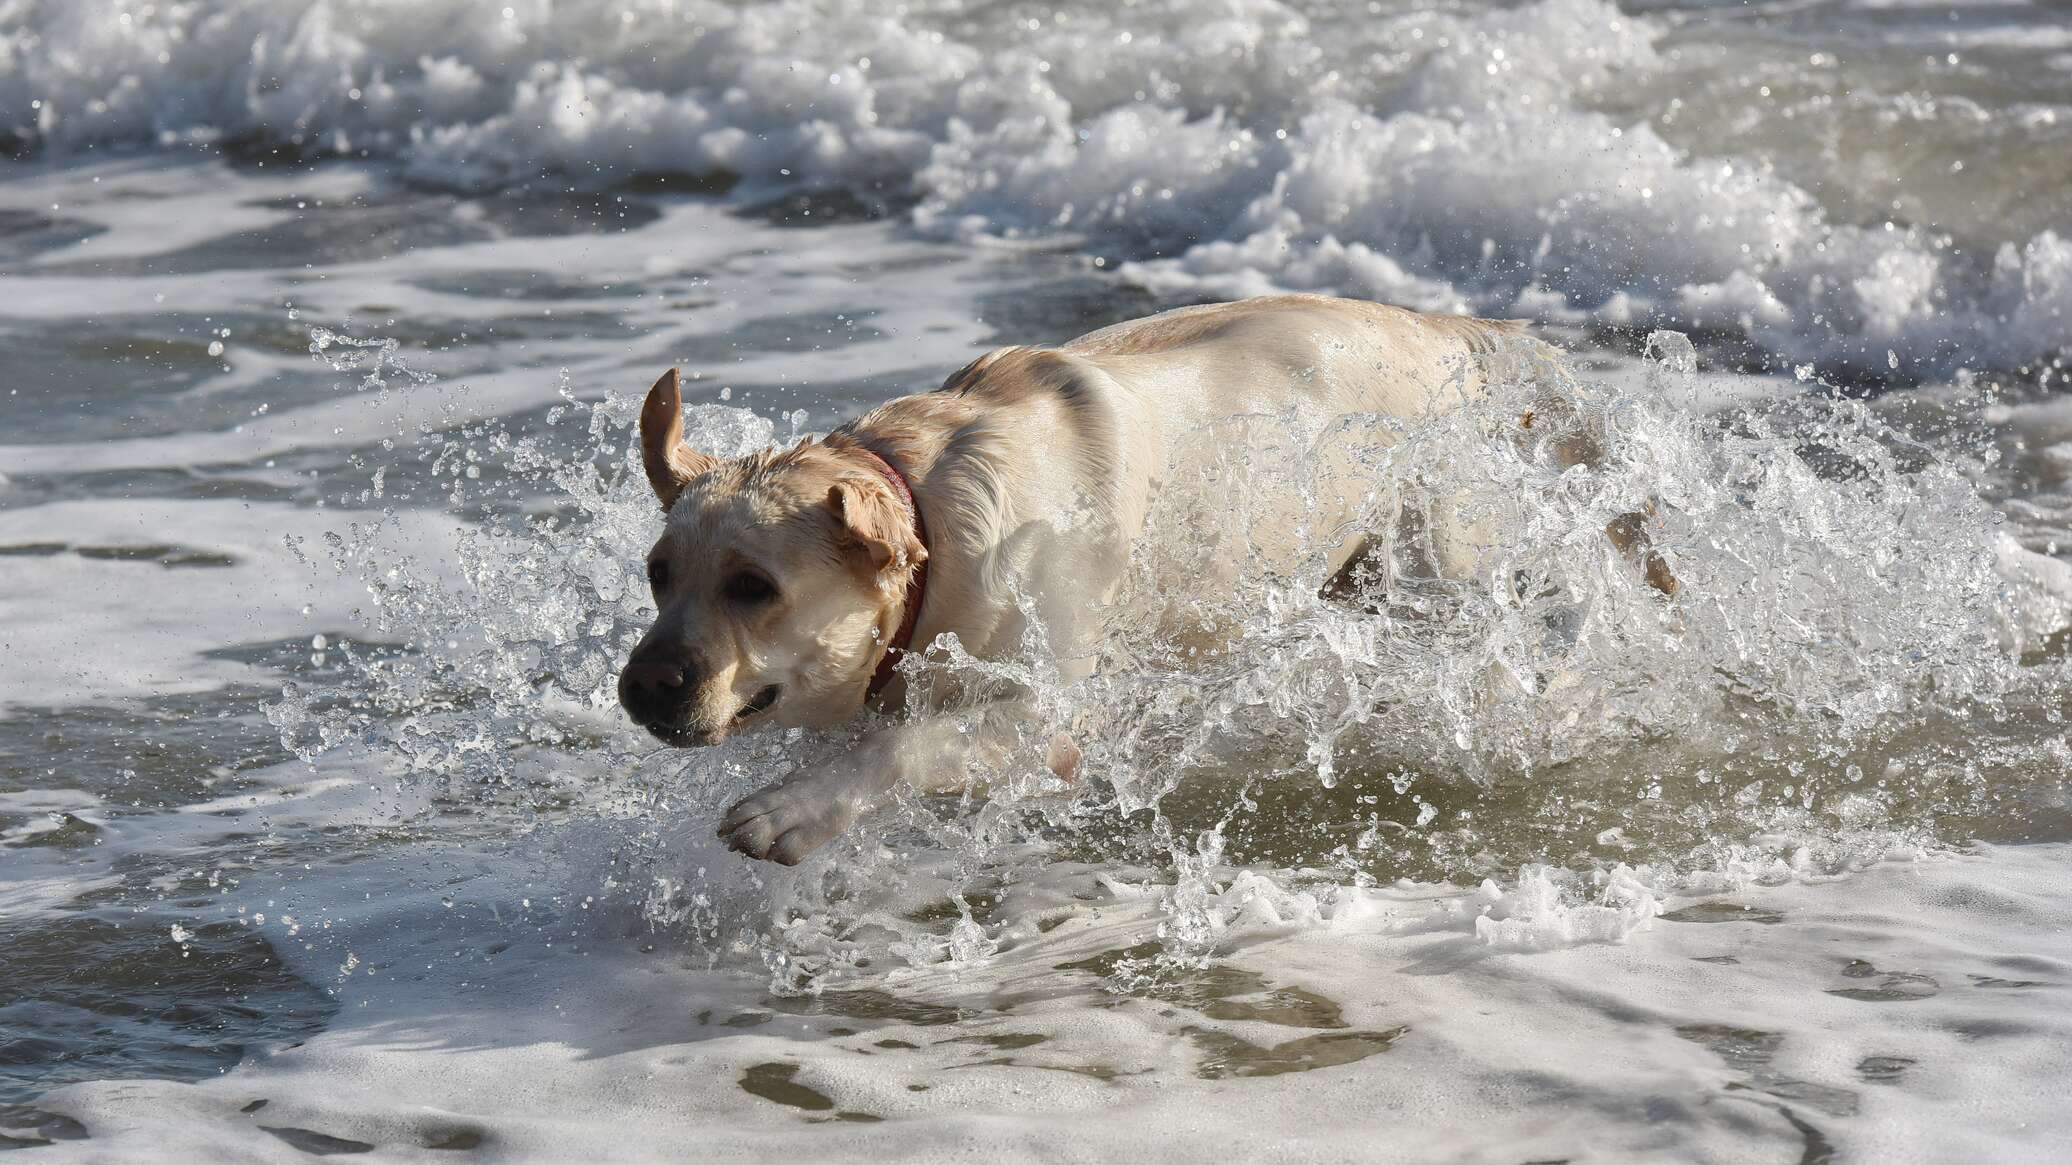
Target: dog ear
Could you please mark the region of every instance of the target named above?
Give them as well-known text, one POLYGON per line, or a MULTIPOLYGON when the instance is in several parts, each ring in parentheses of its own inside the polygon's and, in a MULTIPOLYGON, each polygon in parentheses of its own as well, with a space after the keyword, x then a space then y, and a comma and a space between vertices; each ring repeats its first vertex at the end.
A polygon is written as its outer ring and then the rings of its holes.
POLYGON ((687 482, 711 469, 716 460, 684 445, 679 373, 672 367, 660 377, 650 389, 641 411, 639 427, 645 473, 665 511, 672 507, 687 482))
POLYGON ((883 583, 887 572, 920 565, 929 555, 918 537, 914 521, 904 505, 882 482, 845 477, 831 485, 827 500, 840 528, 843 547, 883 583))

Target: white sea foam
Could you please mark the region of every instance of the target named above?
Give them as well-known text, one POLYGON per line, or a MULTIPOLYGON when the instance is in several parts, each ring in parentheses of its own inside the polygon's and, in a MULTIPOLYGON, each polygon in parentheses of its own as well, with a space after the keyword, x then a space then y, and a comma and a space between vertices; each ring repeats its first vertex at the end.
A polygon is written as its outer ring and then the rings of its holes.
POLYGON ((290 1157, 280 1139, 305 1131, 404 1158, 461 1139, 518 1160, 768 1160, 772 1155, 869 1160, 1115 1158, 1186 1160, 1206 1155, 1376 1161, 1570 1159, 1799 1160, 1809 1149, 1918 1160, 2052 1161, 2072 1131, 2058 1096, 2072 1031, 2050 1000, 2067 989, 2066 847, 2046 845, 1881 865, 1840 882, 1740 886, 1732 899, 1671 899, 1718 921, 1660 921, 1620 942, 1532 953, 1485 945, 1456 929, 1405 932, 1378 918, 1275 937, 1254 933, 1216 978, 1174 973, 1110 994, 1086 971, 1056 969, 1149 933, 1141 904, 1097 900, 1013 952, 870 995, 788 1006, 662 952, 639 954, 503 902, 501 918, 466 895, 495 886, 487 864, 450 909, 377 873, 349 881, 386 907, 283 944, 346 1006, 323 1034, 198 1084, 128 1081, 72 1085, 42 1103, 85 1124, 93 1138, 44 1150, 54 1159, 290 1157))
POLYGON ((385 552, 432 576, 452 577, 442 567, 459 524, 432 512, 326 512, 279 505, 228 507, 207 501, 78 501, 0 511, 0 545, 17 551, 0 557, 0 620, 11 665, 0 670, 0 716, 20 707, 62 707, 95 700, 204 691, 230 684, 267 682, 268 673, 224 648, 310 638, 323 630, 352 632, 364 622, 365 586, 334 570, 329 536, 342 529, 381 539, 385 552))
MULTIPOLYGON (((1781 360, 1813 360, 1881 375, 2034 364, 2060 354, 2072 329, 2072 241, 2053 228, 2012 236, 1980 220, 1960 246, 1937 217, 1962 217, 1962 187, 1911 221, 1886 222, 1822 205, 1823 180, 1789 177, 1742 132, 1726 151, 1666 136, 1681 102, 1642 117, 1621 103, 1637 87, 1672 93, 1695 53, 1659 48, 1676 26, 1596 0, 1545 0, 1513 10, 1363 13, 1256 1, 1066 9, 1005 25, 947 8, 880 13, 798 0, 743 6, 684 0, 526 0, 501 9, 451 0, 400 7, 368 0, 225 0, 133 7, 121 0, 14 4, 0 37, 0 103, 18 140, 60 155, 110 143, 247 141, 299 151, 398 157, 418 180, 479 189, 555 171, 587 183, 661 170, 741 179, 746 201, 798 186, 841 188, 878 207, 909 205, 918 228, 941 237, 1075 241, 1164 295, 1219 296, 1276 288, 1327 289, 1447 309, 1699 328, 1744 335, 1781 360)), ((1875 116, 1934 118, 1932 99, 1876 96, 1875 116)), ((1786 144, 1794 121, 1833 115, 1818 99, 1769 112, 1786 144)), ((2052 140, 2049 119, 2008 138, 2009 163, 2052 140)))

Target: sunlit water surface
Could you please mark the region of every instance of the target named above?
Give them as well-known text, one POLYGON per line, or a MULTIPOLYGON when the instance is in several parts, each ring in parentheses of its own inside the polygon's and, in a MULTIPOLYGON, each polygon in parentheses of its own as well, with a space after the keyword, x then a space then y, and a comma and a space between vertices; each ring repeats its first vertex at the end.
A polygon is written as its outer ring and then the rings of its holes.
MULTIPOLYGON (((1012 1155, 1460 1160, 2062 1159, 2072 1065, 2072 806, 2064 725, 2072 602, 2072 411, 2061 391, 2072 273, 2063 134, 2072 114, 2072 44, 2048 9, 1703 8, 1554 1, 1507 11, 1091 10, 916 10, 893 22, 775 7, 530 5, 487 27, 446 6, 356 30, 363 5, 206 5, 221 23, 160 36, 189 15, 39 14, 0 79, 0 115, 21 152, 0 190, 0 983, 0 1144, 111 1160, 485 1152, 539 1158, 1012 1155), (1089 758, 1076 787, 1010 768, 967 797, 904 798, 795 871, 745 863, 711 836, 724 805, 844 740, 764 736, 693 754, 655 749, 612 705, 614 671, 649 613, 638 565, 658 520, 628 456, 635 393, 670 363, 692 378, 694 442, 728 454, 818 431, 1005 342, 1052 342, 1166 306, 1279 286, 1536 319, 1575 354, 1567 392, 1609 423, 1609 467, 1566 477, 1505 435, 1528 399, 1518 383, 1360 460, 1410 501, 1464 505, 1518 533, 1477 580, 1377 579, 1355 604, 1323 603, 1299 563, 1262 563, 1203 617, 1223 645, 1187 652, 1126 621, 1085 684, 941 651, 917 677, 1021 683, 1089 758), (1684 594, 1666 605, 1603 543, 1604 522, 1653 498, 1684 594), (50 48, 89 46, 136 78, 128 87, 50 48)), ((1254 493, 1315 463, 1266 417, 1200 436, 1229 449, 1226 506, 1161 514, 1129 601, 1241 535, 1254 493)))

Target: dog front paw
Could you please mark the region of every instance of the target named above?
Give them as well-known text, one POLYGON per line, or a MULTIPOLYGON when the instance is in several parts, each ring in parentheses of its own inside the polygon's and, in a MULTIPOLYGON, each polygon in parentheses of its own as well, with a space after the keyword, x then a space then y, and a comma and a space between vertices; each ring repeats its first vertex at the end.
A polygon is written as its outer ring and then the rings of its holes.
POLYGON ((792 867, 847 828, 855 819, 858 811, 851 800, 813 780, 798 780, 768 787, 736 803, 724 816, 717 831, 729 847, 748 856, 792 867))

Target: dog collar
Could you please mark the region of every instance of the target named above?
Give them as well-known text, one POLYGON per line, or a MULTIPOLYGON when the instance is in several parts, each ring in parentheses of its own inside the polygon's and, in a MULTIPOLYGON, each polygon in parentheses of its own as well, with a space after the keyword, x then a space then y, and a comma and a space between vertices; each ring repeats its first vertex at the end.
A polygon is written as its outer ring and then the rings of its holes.
MULTIPOLYGON (((911 571, 907 586, 901 623, 878 663, 866 691, 866 701, 875 700, 890 682, 900 657, 910 650, 925 592, 929 567, 928 557, 924 557, 920 564, 911 571)), ((858 444, 857 449, 866 456, 904 502, 912 515, 917 538, 925 552, 929 541, 922 512, 905 476, 884 457, 858 444)))

